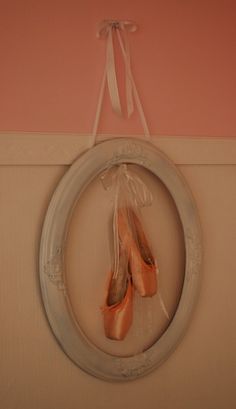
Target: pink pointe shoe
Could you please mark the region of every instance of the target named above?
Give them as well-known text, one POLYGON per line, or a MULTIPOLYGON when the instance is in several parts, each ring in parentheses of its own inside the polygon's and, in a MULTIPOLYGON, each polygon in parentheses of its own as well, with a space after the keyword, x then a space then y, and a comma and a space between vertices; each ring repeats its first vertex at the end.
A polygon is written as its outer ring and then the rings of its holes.
POLYGON ((125 248, 128 254, 130 270, 134 287, 142 297, 150 297, 156 294, 157 288, 156 264, 142 226, 141 222, 135 212, 131 208, 127 207, 118 209, 118 223, 119 237, 122 247, 125 248))
POLYGON ((111 285, 109 289, 107 299, 105 307, 102 308, 103 312, 104 320, 104 328, 106 337, 113 340, 123 340, 127 334, 130 327, 131 327, 133 318, 133 289, 130 277, 128 277, 126 287, 126 291, 124 297, 119 301, 113 304, 109 305, 108 301, 109 297, 109 292, 111 285))

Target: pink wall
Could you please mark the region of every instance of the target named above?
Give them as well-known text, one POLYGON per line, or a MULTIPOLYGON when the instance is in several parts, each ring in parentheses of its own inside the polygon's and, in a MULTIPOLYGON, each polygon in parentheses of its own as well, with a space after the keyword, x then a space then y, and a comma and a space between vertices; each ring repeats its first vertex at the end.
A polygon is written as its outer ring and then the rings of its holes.
MULTIPOLYGON (((162 135, 179 135, 236 136, 236 2, 228 0, 174 0, 99 0, 47 0, 1 0, 0 25, 0 130, 67 132, 89 133, 91 130, 104 62, 104 42, 96 39, 96 24, 105 18, 132 19, 140 25, 140 31, 130 35, 133 69, 152 134, 162 135)), ((102 132, 123 133, 141 133, 141 128, 136 114, 129 122, 114 117, 106 97, 100 129, 102 132)))

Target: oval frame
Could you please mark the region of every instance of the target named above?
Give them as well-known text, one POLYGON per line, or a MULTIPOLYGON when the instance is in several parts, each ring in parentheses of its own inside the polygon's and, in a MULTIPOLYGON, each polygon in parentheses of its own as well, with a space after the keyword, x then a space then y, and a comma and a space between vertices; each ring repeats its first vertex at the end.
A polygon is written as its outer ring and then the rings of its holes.
POLYGON ((176 167, 164 154, 151 144, 142 140, 131 138, 117 138, 100 143, 80 156, 72 165, 60 181, 52 197, 44 222, 40 244, 39 267, 41 289, 44 306, 51 328, 63 350, 79 367, 88 373, 101 379, 111 381, 119 381, 132 380, 147 374, 159 366, 175 348, 182 337, 191 317, 192 312, 198 293, 202 255, 201 232, 199 218, 195 203, 191 193, 183 177, 176 167), (170 324, 162 336, 147 350, 134 356, 128 357, 113 356, 104 352, 91 343, 73 318, 73 314, 67 294, 64 279, 64 249, 68 224, 74 207, 83 191, 94 178, 109 166, 123 163, 128 163, 142 166, 158 177, 166 187, 174 200, 182 225, 184 236, 185 251, 186 255, 184 281, 181 296, 174 316, 170 324))

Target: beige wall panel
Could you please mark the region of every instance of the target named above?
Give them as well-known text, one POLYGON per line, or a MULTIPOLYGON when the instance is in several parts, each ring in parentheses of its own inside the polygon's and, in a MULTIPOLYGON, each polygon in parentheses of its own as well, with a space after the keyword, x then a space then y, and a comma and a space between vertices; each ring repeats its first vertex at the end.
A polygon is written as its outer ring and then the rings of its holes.
MULTIPOLYGON (((88 148, 91 135, 71 134, 22 133, 0 132, 0 165, 9 165, 69 165, 84 151, 88 148)), ((235 138, 231 137, 187 137, 167 136, 163 137, 159 136, 151 136, 151 142, 166 153, 176 164, 236 164, 236 157, 235 138)), ((117 135, 97 135, 97 142, 116 137, 117 135)))
POLYGON ((198 302, 189 328, 178 348, 160 368, 151 374, 139 380, 123 384, 107 383, 94 378, 84 373, 71 362, 59 347, 50 329, 44 311, 40 294, 38 274, 38 251, 42 224, 49 200, 56 185, 66 170, 66 166, 0 166, 0 226, 1 230, 0 243, 1 276, 0 295, 0 319, 1 325, 0 348, 0 408, 7 409, 83 409, 156 409, 197 409, 201 408, 214 409, 235 408, 236 358, 235 354, 236 336, 235 320, 236 300, 235 293, 236 283, 235 260, 236 224, 236 192, 235 187, 236 165, 210 165, 186 165, 180 167, 190 186, 196 199, 202 223, 204 247, 204 260, 201 289, 198 302))

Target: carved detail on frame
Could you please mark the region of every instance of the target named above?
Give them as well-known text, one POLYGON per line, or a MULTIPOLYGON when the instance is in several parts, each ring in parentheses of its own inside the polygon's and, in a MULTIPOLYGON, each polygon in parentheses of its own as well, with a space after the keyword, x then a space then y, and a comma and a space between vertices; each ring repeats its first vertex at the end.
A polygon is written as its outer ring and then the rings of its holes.
POLYGON ((111 166, 115 165, 123 160, 124 162, 127 161, 127 163, 130 159, 131 161, 135 160, 137 164, 141 165, 142 166, 148 167, 149 163, 150 163, 146 155, 144 154, 142 146, 138 145, 137 143, 131 142, 124 142, 113 154, 112 158, 111 158, 109 166, 111 166))
POLYGON ((144 353, 138 355, 132 358, 132 360, 127 359, 127 361, 121 360, 123 359, 118 360, 118 367, 120 371, 120 372, 124 378, 130 378, 130 377, 134 378, 140 375, 150 366, 152 362, 150 358, 149 359, 147 355, 144 351, 144 353))
POLYGON ((201 250, 201 246, 200 242, 195 239, 194 235, 190 229, 188 229, 186 233, 186 238, 188 242, 189 254, 190 256, 188 262, 188 279, 197 274, 198 274, 200 265, 201 263, 202 256, 201 255, 202 251, 201 250))
POLYGON ((44 267, 44 271, 50 280, 57 288, 65 293, 66 293, 66 288, 63 277, 63 252, 62 247, 57 247, 56 250, 55 254, 48 260, 44 267))

